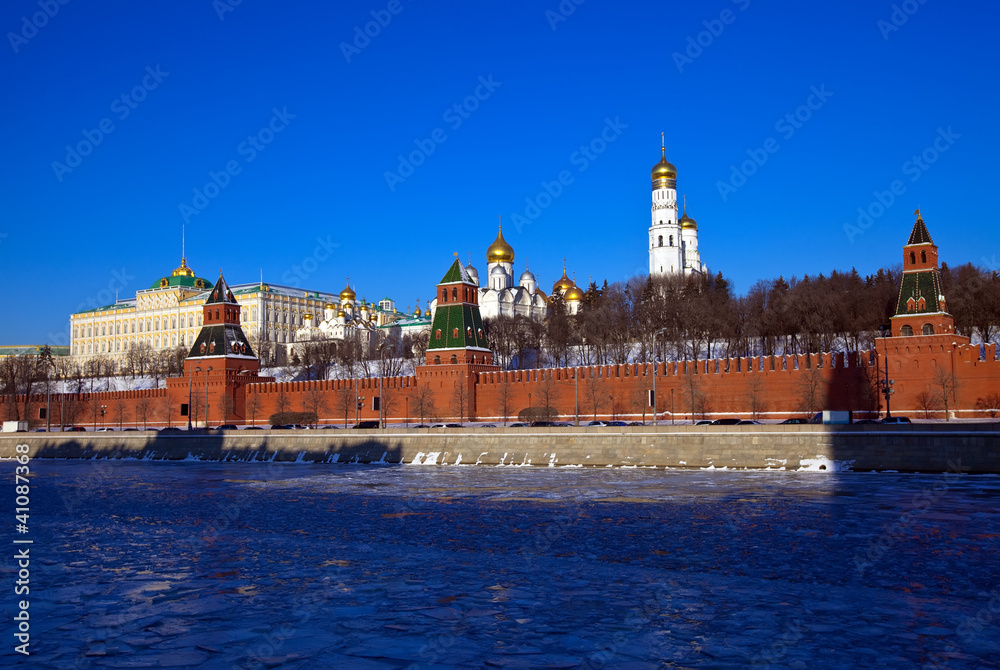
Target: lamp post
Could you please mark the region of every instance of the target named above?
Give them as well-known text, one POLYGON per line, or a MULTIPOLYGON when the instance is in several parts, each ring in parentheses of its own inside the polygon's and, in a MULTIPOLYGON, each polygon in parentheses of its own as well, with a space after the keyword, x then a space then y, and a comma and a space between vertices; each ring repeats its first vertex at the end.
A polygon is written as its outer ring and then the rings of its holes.
POLYGON ((205 371, 206 375, 205 388, 205 428, 207 429, 209 426, 209 403, 208 405, 209 392, 208 388, 209 384, 209 374, 213 368, 208 365, 205 371))
POLYGON ((579 415, 578 392, 578 385, 580 370, 581 369, 578 365, 574 373, 575 391, 575 395, 574 399, 575 403, 575 425, 579 427, 579 415))
POLYGON ((670 390, 671 392, 671 425, 674 425, 674 389, 672 386, 670 390))
POLYGON ((405 416, 404 418, 405 426, 408 430, 408 396, 404 396, 405 408, 405 416))
POLYGON ((101 405, 100 409, 101 423, 101 428, 105 427, 104 426, 104 417, 106 413, 107 406, 105 405, 101 405))
POLYGON ((882 391, 886 401, 886 419, 891 418, 890 407, 890 398, 894 391, 891 387, 894 385, 894 380, 889 379, 889 369, 886 336, 886 329, 882 328, 882 336, 884 348, 885 366, 885 377, 882 383, 882 391))
MULTIPOLYGON (((658 336, 666 331, 666 327, 654 332, 653 339, 654 352, 653 359, 653 424, 654 426, 658 425, 657 403, 658 401, 656 389, 656 380, 658 364, 656 354, 656 341, 658 336)), ((673 389, 671 389, 671 393, 673 393, 673 389)))
POLYGON ((529 403, 529 409, 528 420, 529 426, 533 421, 533 417, 531 399, 532 395, 529 391, 528 395, 529 403))
POLYGON ((359 420, 360 399, 359 390, 359 379, 357 376, 355 379, 355 399, 356 421, 356 425, 358 424, 359 420))
MULTIPOLYGON (((189 377, 189 385, 188 404, 187 411, 188 421, 188 425, 187 430, 190 431, 192 430, 192 423, 191 419, 192 409, 192 387, 193 375, 189 377)), ((201 367, 195 367, 195 372, 201 372, 201 367)))
POLYGON ((387 346, 383 343, 379 348, 380 358, 379 394, 379 425, 380 429, 385 429, 385 416, 383 407, 384 395, 384 372, 385 374, 384 357, 387 346))
POLYGON ((51 432, 51 423, 50 419, 51 403, 50 401, 51 397, 50 389, 51 381, 51 370, 49 365, 46 365, 46 372, 47 375, 46 380, 46 433, 51 432))

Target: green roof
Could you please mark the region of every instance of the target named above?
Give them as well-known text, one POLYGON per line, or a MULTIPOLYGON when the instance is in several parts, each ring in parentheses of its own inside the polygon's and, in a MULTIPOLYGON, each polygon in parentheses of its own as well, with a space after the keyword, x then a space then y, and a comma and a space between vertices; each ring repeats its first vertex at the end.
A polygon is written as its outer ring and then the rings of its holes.
MULTIPOLYGON (((39 355, 46 345, 14 345, 12 346, 0 346, 0 357, 20 355, 39 355)), ((68 356, 71 349, 67 346, 50 346, 50 351, 53 356, 68 356)))
POLYGON ((206 290, 213 285, 209 280, 203 278, 190 276, 166 276, 155 281, 149 288, 154 289, 180 286, 206 290))
POLYGON ((440 284, 465 283, 474 284, 464 268, 456 256, 456 258, 452 265, 439 283, 440 284))
POLYGON ((431 335, 428 349, 441 349, 474 348, 489 349, 482 323, 480 311, 477 305, 465 304, 438 305, 436 310, 431 328, 431 335), (436 337, 440 330, 441 338, 436 337))
POLYGON ((937 270, 928 270, 928 271, 904 273, 902 280, 897 306, 896 316, 917 313, 933 313, 941 311, 938 297, 942 294, 939 274, 937 270), (923 298, 926 306, 922 309, 908 310, 908 302, 911 297, 916 302, 923 298))

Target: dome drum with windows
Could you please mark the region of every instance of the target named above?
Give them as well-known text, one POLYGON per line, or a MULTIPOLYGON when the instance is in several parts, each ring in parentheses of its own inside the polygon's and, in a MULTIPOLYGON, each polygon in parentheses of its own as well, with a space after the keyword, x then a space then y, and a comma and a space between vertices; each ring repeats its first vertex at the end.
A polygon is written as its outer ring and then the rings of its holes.
POLYGON ((196 277, 194 271, 186 265, 186 258, 182 257, 181 265, 178 268, 174 269, 169 277, 163 277, 155 281, 150 287, 152 289, 174 287, 179 286, 206 290, 212 286, 212 282, 203 278, 196 277))

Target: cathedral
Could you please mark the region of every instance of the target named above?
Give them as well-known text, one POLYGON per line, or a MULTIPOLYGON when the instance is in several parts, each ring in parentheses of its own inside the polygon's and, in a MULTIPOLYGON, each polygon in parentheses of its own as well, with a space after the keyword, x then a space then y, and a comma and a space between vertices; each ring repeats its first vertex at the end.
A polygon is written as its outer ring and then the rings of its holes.
MULTIPOLYGON (((500 315, 512 317, 518 315, 536 319, 543 319, 547 312, 547 297, 541 290, 533 273, 526 267, 515 284, 513 267, 514 251, 503 237, 501 226, 495 241, 487 248, 487 271, 485 286, 479 286, 479 304, 483 318, 493 318, 500 315)), ((470 262, 465 269, 471 280, 476 284, 480 284, 479 274, 470 262)))
POLYGON ((685 202, 682 216, 678 220, 678 210, 676 188, 677 169, 665 157, 665 145, 661 145, 661 160, 651 169, 652 191, 652 219, 649 231, 649 272, 651 276, 678 274, 688 275, 705 271, 698 248, 698 230, 696 221, 688 216, 685 202))

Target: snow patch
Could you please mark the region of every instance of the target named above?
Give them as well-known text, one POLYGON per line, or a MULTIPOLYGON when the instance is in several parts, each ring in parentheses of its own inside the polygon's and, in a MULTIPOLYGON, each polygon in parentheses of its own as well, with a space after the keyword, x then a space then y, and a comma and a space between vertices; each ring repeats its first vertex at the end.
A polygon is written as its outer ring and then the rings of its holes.
POLYGON ((853 469, 854 460, 850 460, 838 461, 829 459, 819 454, 815 459, 800 459, 800 466, 796 471, 836 472, 849 471, 853 469))
POLYGON ((556 455, 555 453, 552 453, 549 460, 548 465, 548 467, 555 467, 555 463, 557 462, 556 455))
POLYGON ((462 460, 462 455, 463 454, 459 453, 454 463, 456 466, 461 464, 462 460))

